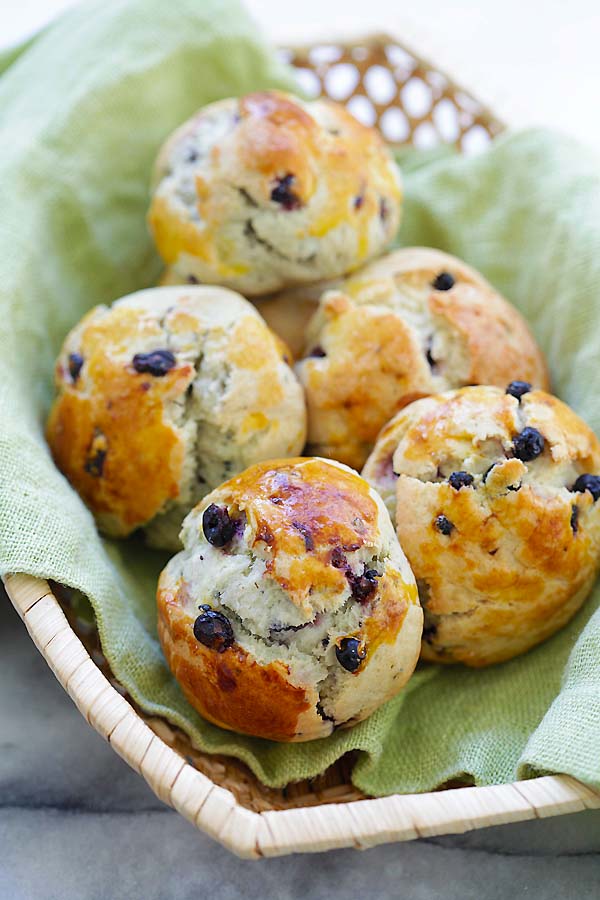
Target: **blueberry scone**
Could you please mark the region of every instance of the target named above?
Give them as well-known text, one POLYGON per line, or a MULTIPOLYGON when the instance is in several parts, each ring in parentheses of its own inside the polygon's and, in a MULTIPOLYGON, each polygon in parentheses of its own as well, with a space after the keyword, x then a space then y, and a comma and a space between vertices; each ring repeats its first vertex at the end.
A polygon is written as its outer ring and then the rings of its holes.
POLYGON ((378 254, 394 236, 399 223, 402 192, 399 171, 377 131, 358 122, 344 107, 326 100, 308 102, 273 90, 220 101, 202 109, 174 133, 161 149, 156 163, 149 223, 159 253, 180 277, 232 287, 248 296, 268 293, 293 284, 340 276, 378 254))
POLYGON ((125 536, 142 526, 154 546, 177 549, 182 520, 189 510, 218 484, 255 462, 272 456, 298 455, 305 441, 306 419, 303 392, 289 365, 289 351, 269 329, 251 304, 227 288, 187 286, 144 290, 117 301, 112 307, 100 306, 91 310, 67 337, 56 365, 57 398, 49 416, 47 435, 56 462, 94 514, 102 531, 111 536, 125 536))
POLYGON ((400 690, 414 670, 420 647, 422 619, 414 577, 397 540, 388 514, 379 497, 360 476, 336 462, 309 458, 261 462, 213 491, 186 518, 182 532, 184 548, 164 569, 158 585, 158 631, 165 656, 187 699, 205 718, 222 727, 278 741, 301 741, 328 736, 335 727, 358 722, 400 690))
POLYGON ((358 469, 363 465, 381 428, 402 406, 422 396, 470 384, 505 385, 512 377, 525 380, 540 388, 548 388, 548 375, 544 359, 523 317, 486 282, 481 275, 456 258, 430 248, 405 248, 383 257, 343 281, 339 290, 325 293, 307 331, 305 356, 295 367, 307 393, 309 453, 336 458, 358 469))
POLYGON ((596 577, 600 553, 600 444, 592 431, 564 402, 517 380, 504 391, 494 387, 469 387, 420 400, 403 409, 384 431, 363 473, 385 499, 396 520, 397 534, 415 573, 425 617, 422 655, 427 660, 482 666, 514 657, 549 637, 566 623, 582 605, 596 577))

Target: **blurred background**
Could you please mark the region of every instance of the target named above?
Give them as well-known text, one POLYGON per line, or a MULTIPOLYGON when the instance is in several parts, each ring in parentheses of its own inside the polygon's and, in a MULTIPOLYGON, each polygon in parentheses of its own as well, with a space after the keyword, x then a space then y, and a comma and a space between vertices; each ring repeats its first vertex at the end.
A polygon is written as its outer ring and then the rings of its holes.
MULTIPOLYGON (((593 0, 503 0, 502 4, 493 0, 419 0, 414 4, 375 0, 305 0, 295 4, 272 0, 246 0, 246 5, 271 39, 282 44, 326 37, 360 36, 382 30, 392 34, 450 73, 455 80, 469 88, 511 126, 536 125, 554 126, 600 149, 600 2, 593 0)), ((73 0, 20 0, 19 4, 8 1, 0 11, 0 50, 28 36, 61 11, 75 4, 73 0)))

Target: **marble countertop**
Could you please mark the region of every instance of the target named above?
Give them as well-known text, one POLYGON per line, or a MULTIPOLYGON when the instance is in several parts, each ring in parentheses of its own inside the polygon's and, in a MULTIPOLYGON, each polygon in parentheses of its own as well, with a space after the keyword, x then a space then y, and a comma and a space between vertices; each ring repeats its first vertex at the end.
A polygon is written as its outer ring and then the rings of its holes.
POLYGON ((0 843, 0 900, 114 900, 121 897, 130 900, 181 900, 209 896, 214 900, 232 900, 243 897, 345 900, 352 898, 409 898, 413 900, 501 900, 513 896, 537 900, 600 898, 600 811, 493 828, 467 834, 378 847, 364 852, 345 850, 310 856, 299 855, 255 862, 236 859, 162 804, 144 783, 83 720, 38 653, 6 597, 0 596, 0 843))

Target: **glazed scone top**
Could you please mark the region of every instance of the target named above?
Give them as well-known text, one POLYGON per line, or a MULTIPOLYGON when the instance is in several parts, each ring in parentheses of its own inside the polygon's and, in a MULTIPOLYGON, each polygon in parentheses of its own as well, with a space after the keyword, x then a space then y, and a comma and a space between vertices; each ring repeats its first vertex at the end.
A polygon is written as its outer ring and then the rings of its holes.
POLYGON ((363 473, 387 501, 395 516, 399 538, 419 581, 425 619, 424 658, 483 665, 509 658, 546 638, 564 624, 583 602, 597 570, 600 552, 600 444, 592 431, 567 405, 543 391, 529 391, 522 385, 511 385, 509 394, 495 387, 471 387, 423 399, 403 409, 384 431, 389 451, 394 444, 392 467, 397 476, 378 473, 373 455, 363 473))
POLYGON ((516 378, 532 382, 536 387, 548 388, 548 376, 545 361, 522 316, 487 283, 480 274, 455 257, 430 248, 406 248, 386 255, 340 283, 338 291, 326 292, 308 327, 305 356, 296 369, 306 389, 309 414, 309 445, 311 452, 335 457, 359 469, 363 464, 381 427, 404 405, 417 398, 467 384, 480 383, 501 386, 516 378))
POLYGON ((357 474, 334 462, 312 458, 268 461, 255 466, 213 491, 186 519, 182 535, 185 550, 171 560, 160 579, 159 592, 161 639, 172 669, 201 713, 227 727, 278 739, 306 739, 330 733, 334 725, 363 717, 399 689, 411 672, 417 658, 421 621, 415 582, 381 500, 357 474), (191 630, 201 603, 226 616, 236 640, 229 658, 198 645, 191 630), (216 668, 224 664, 240 673, 236 681, 241 692, 254 691, 255 701, 247 708, 222 695, 207 709, 216 668), (229 530, 224 546, 214 546, 206 537, 205 513, 217 507, 229 530), (337 653, 350 638, 364 650, 364 659, 355 671, 341 666, 337 653), (269 706, 271 725, 257 724, 258 709, 269 706), (180 662, 193 656, 195 671, 180 662), (291 709, 300 717, 287 722, 291 709))
MULTIPOLYGON (((253 466, 217 489, 218 502, 227 506, 229 518, 243 523, 243 545, 264 562, 264 571, 273 582, 277 583, 290 602, 281 611, 285 624, 294 625, 313 620, 317 614, 342 608, 352 596, 353 577, 360 578, 365 567, 375 570, 380 562, 384 568, 394 557, 389 576, 392 585, 385 580, 377 585, 390 587, 397 581, 405 586, 413 583, 412 573, 402 553, 398 553, 392 527, 388 529, 388 518, 377 496, 364 479, 340 464, 315 458, 298 458, 286 460, 270 460, 253 466)), ((204 500, 186 519, 183 538, 202 533, 201 518, 208 501, 204 500)), ((246 616, 260 620, 263 611, 244 597, 239 600, 250 607, 246 616)), ((215 502, 215 491, 210 497, 215 502)))
POLYGON ((555 397, 543 391, 528 389, 524 382, 520 399, 506 390, 493 387, 470 387, 425 398, 404 408, 382 430, 361 474, 377 489, 394 521, 396 506, 396 484, 399 472, 426 482, 443 483, 453 472, 465 470, 474 477, 474 482, 489 485, 498 483, 535 485, 537 491, 566 489, 583 473, 600 474, 599 444, 594 433, 573 410, 555 397), (515 456, 514 439, 525 427, 537 429, 545 439, 543 452, 528 462, 515 456))
POLYGON ((248 295, 267 293, 295 283, 339 276, 379 253, 394 235, 399 223, 401 189, 398 171, 378 132, 359 123, 344 107, 326 100, 307 102, 275 90, 221 101, 203 108, 171 136, 162 149, 157 160, 149 221, 160 255, 183 276, 233 287, 248 295))
POLYGON ((57 398, 48 422, 48 439, 56 461, 94 513, 103 531, 119 537, 151 522, 150 535, 158 545, 180 547, 176 539, 184 515, 202 496, 235 472, 260 459, 300 452, 305 438, 305 411, 301 388, 288 365, 289 352, 245 299, 223 288, 186 286, 139 291, 112 305, 93 308, 68 335, 56 365, 57 398))

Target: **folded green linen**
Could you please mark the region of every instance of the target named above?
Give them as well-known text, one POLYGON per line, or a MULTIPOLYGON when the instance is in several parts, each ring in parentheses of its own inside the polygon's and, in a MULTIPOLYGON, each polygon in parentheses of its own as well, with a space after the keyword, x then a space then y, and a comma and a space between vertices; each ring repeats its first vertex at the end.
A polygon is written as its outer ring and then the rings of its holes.
MULTIPOLYGON (((165 556, 148 550, 138 538, 120 543, 101 540, 85 507, 53 464, 43 438, 43 424, 52 395, 52 363, 67 330, 93 305, 154 283, 161 267, 144 226, 150 168, 157 149, 169 132, 203 103, 255 89, 291 84, 239 5, 231 0, 117 0, 88 3, 67 14, 18 51, 4 57, 0 90, 0 570, 49 577, 82 591, 92 601, 104 650, 117 677, 141 706, 184 728, 201 749, 242 758, 265 783, 275 786, 317 774, 348 750, 360 750, 353 772, 354 784, 372 794, 429 789, 451 778, 468 776, 481 785, 549 771, 566 772, 600 787, 600 635, 599 590, 564 632, 521 658, 483 671, 422 666, 403 693, 360 725, 321 741, 288 746, 228 733, 203 721, 188 705, 165 665, 156 637, 154 586, 165 556)), ((407 160, 405 211, 401 243, 433 245, 461 256, 478 268, 525 313, 549 358, 556 391, 598 430, 600 426, 600 164, 568 139, 538 130, 500 138, 488 152, 472 160, 437 154, 407 160)))

